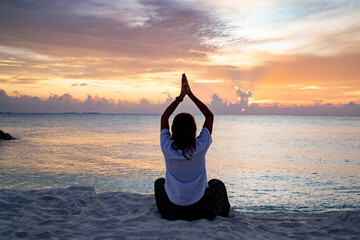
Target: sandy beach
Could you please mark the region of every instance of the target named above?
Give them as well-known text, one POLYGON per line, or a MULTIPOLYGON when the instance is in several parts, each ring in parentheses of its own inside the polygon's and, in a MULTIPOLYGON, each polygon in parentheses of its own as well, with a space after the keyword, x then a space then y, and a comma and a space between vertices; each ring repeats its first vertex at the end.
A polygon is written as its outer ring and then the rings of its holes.
POLYGON ((191 222, 179 220, 175 221, 168 221, 161 218, 157 211, 153 194, 145 195, 123 192, 108 192, 97 194, 94 188, 88 187, 73 186, 68 188, 23 191, 6 189, 0 190, 0 239, 16 239, 20 238, 27 239, 290 239, 360 239, 360 212, 343 212, 335 213, 328 217, 321 219, 297 219, 257 217, 244 214, 231 210, 229 218, 217 217, 214 221, 200 220, 191 222))

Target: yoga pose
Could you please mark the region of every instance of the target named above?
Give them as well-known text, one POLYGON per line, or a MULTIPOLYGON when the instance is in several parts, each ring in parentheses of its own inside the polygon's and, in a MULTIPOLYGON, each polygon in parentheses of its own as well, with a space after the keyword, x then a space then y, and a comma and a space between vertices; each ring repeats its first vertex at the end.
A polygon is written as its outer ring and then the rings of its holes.
POLYGON ((161 178, 155 181, 155 197, 158 210, 162 217, 169 220, 183 219, 184 220, 194 220, 204 218, 211 220, 218 215, 226 217, 228 215, 230 207, 224 183, 219 180, 213 179, 207 182, 207 176, 205 164, 205 155, 212 141, 211 135, 212 131, 214 118, 213 114, 204 103, 203 103, 193 94, 191 90, 185 74, 183 73, 181 83, 181 90, 180 94, 167 108, 161 116, 161 135, 160 139, 162 151, 165 159, 166 167, 165 179, 161 178), (181 113, 175 116, 171 129, 171 135, 169 129, 169 117, 183 100, 186 95, 193 101, 206 118, 202 129, 198 137, 196 137, 196 124, 193 116, 188 113, 181 113))

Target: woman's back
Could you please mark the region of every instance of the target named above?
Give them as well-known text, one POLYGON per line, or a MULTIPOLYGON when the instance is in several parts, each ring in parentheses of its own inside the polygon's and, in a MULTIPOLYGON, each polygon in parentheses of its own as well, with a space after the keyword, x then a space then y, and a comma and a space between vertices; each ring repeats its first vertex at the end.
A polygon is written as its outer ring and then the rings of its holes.
POLYGON ((163 129, 161 132, 161 148, 166 162, 165 189, 171 201, 176 204, 184 206, 192 204, 201 199, 203 193, 208 186, 207 181, 207 177, 205 161, 205 155, 212 141, 210 133, 207 128, 203 128, 200 134, 195 141, 195 148, 193 149, 191 159, 186 159, 183 155, 182 150, 175 150, 173 147, 173 140, 168 129, 163 129))

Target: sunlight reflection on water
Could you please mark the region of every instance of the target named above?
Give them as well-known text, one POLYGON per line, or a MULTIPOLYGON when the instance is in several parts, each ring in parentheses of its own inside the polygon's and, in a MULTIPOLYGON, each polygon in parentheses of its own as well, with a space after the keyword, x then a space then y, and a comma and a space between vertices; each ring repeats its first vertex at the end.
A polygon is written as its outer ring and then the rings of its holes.
MULTIPOLYGON (((235 208, 245 212, 260 213, 290 212, 289 213, 323 212, 335 210, 360 210, 360 175, 360 118, 352 117, 300 117, 278 116, 216 116, 213 137, 213 143, 207 155, 207 164, 208 178, 218 178, 223 180, 227 186, 231 203, 235 208)), ((95 187, 98 192, 124 190, 142 193, 153 193, 153 182, 156 178, 164 176, 164 163, 159 144, 159 115, 130 115, 46 114, 0 114, 0 129, 10 133, 19 139, 17 141, 0 141, 0 188, 28 189, 54 187, 67 187, 71 185, 90 185, 95 187)), ((199 129, 203 120, 202 116, 196 116, 199 129)))

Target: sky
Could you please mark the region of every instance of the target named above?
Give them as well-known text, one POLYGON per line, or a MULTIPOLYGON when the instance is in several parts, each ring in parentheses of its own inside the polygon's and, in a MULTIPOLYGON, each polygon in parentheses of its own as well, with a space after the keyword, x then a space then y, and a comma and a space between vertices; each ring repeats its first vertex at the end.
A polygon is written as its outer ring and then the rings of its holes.
MULTIPOLYGON (((231 0, 133 1, 87 0, 1 0, 0 5, 0 112, 67 112, 142 113, 161 113, 172 100, 179 94, 181 74, 186 72, 193 93, 214 109, 215 113, 232 114, 350 115, 360 115, 360 1, 311 0, 259 0, 253 1, 231 0)), ((183 108, 191 110, 191 102, 185 101, 183 108)))

